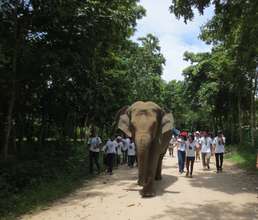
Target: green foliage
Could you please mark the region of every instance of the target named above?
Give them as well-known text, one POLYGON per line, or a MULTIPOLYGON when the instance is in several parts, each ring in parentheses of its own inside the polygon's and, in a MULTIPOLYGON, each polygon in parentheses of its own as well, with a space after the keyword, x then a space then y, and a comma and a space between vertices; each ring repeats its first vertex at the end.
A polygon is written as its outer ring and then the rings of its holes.
POLYGON ((226 158, 230 160, 240 167, 248 171, 256 171, 257 173, 256 164, 256 149, 249 146, 243 145, 245 146, 227 146, 228 149, 226 150, 229 152, 226 156, 226 158))

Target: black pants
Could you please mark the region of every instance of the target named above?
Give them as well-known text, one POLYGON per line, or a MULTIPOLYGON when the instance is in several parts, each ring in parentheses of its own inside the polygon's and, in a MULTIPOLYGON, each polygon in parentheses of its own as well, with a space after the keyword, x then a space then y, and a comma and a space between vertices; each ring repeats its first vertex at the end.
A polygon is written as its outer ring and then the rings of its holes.
POLYGON ((89 170, 92 175, 93 171, 93 164, 94 162, 97 168, 99 174, 100 171, 99 158, 99 152, 97 152, 89 151, 89 170))
POLYGON ((190 175, 192 175, 193 171, 194 161, 195 163, 195 157, 187 157, 186 159, 186 163, 187 173, 189 173, 189 165, 190 167, 190 175))
POLYGON ((128 165, 129 167, 133 167, 135 162, 135 156, 128 156, 128 165))
POLYGON ((225 153, 215 153, 216 162, 216 166, 218 171, 221 170, 222 170, 223 160, 223 154, 225 153))
POLYGON ((114 162, 115 156, 115 154, 111 153, 109 154, 107 154, 107 164, 108 168, 107 171, 108 173, 112 173, 113 169, 114 162))
POLYGON ((127 163, 127 150, 123 151, 122 150, 123 158, 123 162, 122 160, 123 164, 127 163))

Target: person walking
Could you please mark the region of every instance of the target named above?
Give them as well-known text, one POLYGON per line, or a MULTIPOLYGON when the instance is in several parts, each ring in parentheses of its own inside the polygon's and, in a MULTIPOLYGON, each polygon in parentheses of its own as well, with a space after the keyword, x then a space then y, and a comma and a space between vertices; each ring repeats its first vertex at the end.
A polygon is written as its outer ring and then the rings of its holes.
POLYGON ((181 175, 184 171, 185 162, 185 158, 186 152, 185 153, 186 147, 186 137, 182 135, 181 134, 177 141, 178 143, 178 160, 179 172, 181 175))
POLYGON ((116 139, 117 144, 116 151, 116 161, 117 165, 120 165, 121 164, 122 154, 122 150, 123 146, 122 137, 120 136, 119 135, 116 139))
POLYGON ((203 134, 203 136, 200 141, 201 145, 201 149, 202 161, 203 168, 204 170, 207 166, 208 171, 210 168, 210 160, 212 149, 212 140, 208 135, 207 131, 204 131, 203 134))
POLYGON ((123 145, 122 149, 123 159, 123 164, 126 164, 127 163, 128 155, 128 149, 130 145, 131 141, 130 141, 129 137, 122 139, 123 145))
POLYGON ((106 153, 107 157, 107 171, 111 176, 113 173, 113 169, 114 161, 116 153, 116 146, 114 142, 110 139, 108 139, 108 140, 105 145, 104 144, 103 151, 106 153))
POLYGON ((172 157, 174 157, 173 152, 173 150, 176 145, 176 139, 174 135, 173 135, 169 143, 168 149, 169 151, 169 155, 172 157))
POLYGON ((90 137, 88 141, 89 151, 89 170, 90 174, 93 174, 93 166, 94 162, 97 168, 98 174, 100 173, 99 156, 100 149, 102 142, 101 138, 98 136, 95 130, 92 130, 91 136, 90 137))
POLYGON ((199 162, 201 158, 200 157, 200 149, 201 141, 200 143, 201 138, 200 133, 201 132, 197 131, 196 130, 194 140, 198 146, 199 147, 197 147, 195 152, 196 156, 195 159, 197 163, 198 160, 199 162))
POLYGON ((214 139, 213 143, 215 150, 214 148, 216 163, 217 173, 222 172, 223 161, 223 157, 225 149, 225 142, 226 140, 222 132, 223 131, 219 131, 217 136, 214 139))
POLYGON ((136 152, 136 148, 134 143, 131 139, 130 142, 130 144, 128 148, 128 166, 131 168, 133 168, 135 161, 136 152))
POLYGON ((198 147, 198 146, 195 140, 194 139, 194 135, 189 135, 188 140, 186 143, 186 170, 187 168, 186 177, 190 176, 188 177, 192 178, 193 170, 195 159, 195 153, 198 147), (190 166, 190 170, 189 172, 189 168, 190 166))

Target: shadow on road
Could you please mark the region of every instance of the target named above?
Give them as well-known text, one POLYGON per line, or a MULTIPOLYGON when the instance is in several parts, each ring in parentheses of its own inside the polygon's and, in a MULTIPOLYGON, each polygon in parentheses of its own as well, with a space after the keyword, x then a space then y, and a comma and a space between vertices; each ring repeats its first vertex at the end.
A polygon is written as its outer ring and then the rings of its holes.
POLYGON ((182 220, 186 219, 189 220, 233 220, 237 219, 250 220, 257 219, 257 204, 253 203, 247 203, 241 206, 241 207, 233 205, 232 203, 221 202, 217 201, 207 201, 207 204, 203 205, 186 203, 185 207, 179 207, 167 206, 166 210, 161 214, 156 215, 149 218, 150 220, 161 219, 171 216, 171 219, 182 220))

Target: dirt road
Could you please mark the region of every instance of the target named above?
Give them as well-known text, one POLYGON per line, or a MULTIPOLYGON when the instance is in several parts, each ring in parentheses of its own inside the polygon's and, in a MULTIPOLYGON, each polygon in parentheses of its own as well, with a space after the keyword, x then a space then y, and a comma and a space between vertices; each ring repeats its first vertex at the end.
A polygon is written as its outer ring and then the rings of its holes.
POLYGON ((103 175, 95 179, 85 183, 83 187, 68 197, 55 203, 46 210, 30 215, 23 216, 22 219, 49 220, 79 219, 84 220, 147 220, 156 219, 163 220, 167 219, 180 220, 219 220, 223 219, 228 220, 258 220, 258 176, 247 174, 226 161, 223 173, 215 174, 215 166, 213 162, 211 166, 211 171, 203 171, 200 162, 195 163, 194 177, 191 179, 178 174, 176 160, 176 158, 165 156, 163 166, 163 180, 157 183, 157 196, 153 198, 142 198, 139 194, 139 188, 136 183, 137 173, 136 168, 132 169, 125 167, 115 170, 113 176, 103 175))

